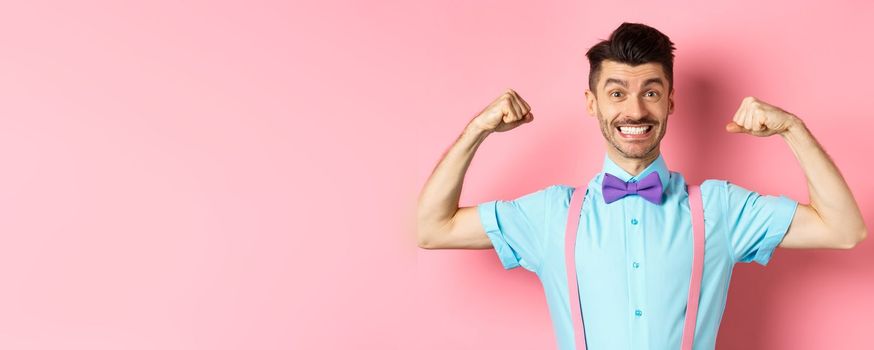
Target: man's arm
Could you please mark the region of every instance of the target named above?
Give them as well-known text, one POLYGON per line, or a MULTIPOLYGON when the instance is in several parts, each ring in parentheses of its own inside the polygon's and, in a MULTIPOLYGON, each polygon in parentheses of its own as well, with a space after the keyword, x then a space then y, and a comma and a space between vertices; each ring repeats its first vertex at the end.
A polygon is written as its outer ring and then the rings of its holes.
POLYGON ((447 248, 485 249, 493 247, 479 221, 476 207, 458 207, 463 180, 470 163, 477 149, 490 132, 468 126, 436 166, 419 196, 417 216, 417 237, 419 247, 428 249, 447 248))
POLYGON ((445 154, 431 174, 419 196, 417 215, 417 239, 419 247, 429 249, 450 248, 473 249, 486 249, 493 247, 480 222, 476 206, 458 208, 460 195, 465 174, 477 149, 487 136, 493 132, 507 131, 533 120, 533 116, 530 112, 530 107, 514 90, 508 90, 494 101, 469 123, 456 141, 445 154))
POLYGON ((783 137, 798 160, 807 178, 810 204, 798 204, 795 214, 788 230, 779 246, 786 248, 808 249, 817 248, 850 249, 863 240, 868 234, 859 208, 846 182, 833 162, 799 118, 779 108, 748 96, 743 101, 734 118, 725 128, 730 132, 741 132, 757 136, 767 136, 778 134, 783 137))
POLYGON ((809 205, 799 205, 789 230, 779 246, 786 248, 852 248, 866 237, 867 231, 859 208, 846 182, 833 162, 799 118, 781 135, 788 144, 798 160, 807 178, 810 201, 809 205))

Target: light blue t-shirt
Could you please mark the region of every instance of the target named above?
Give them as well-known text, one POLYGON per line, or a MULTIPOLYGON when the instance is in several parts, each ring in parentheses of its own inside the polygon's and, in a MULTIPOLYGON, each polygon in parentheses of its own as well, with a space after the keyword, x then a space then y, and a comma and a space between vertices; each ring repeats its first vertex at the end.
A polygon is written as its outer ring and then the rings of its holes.
MULTIPOLYGON (((603 171, 588 183, 575 251, 587 345, 590 350, 616 349, 655 350, 680 348, 688 292, 692 255, 692 227, 685 181, 681 174, 669 171, 661 155, 635 178, 605 156, 603 171), (625 181, 636 181, 657 171, 665 188, 662 205, 654 204, 637 195, 631 195, 606 205, 601 190, 603 174, 607 172, 625 181)), ((736 262, 756 262, 765 266, 789 227, 798 203, 784 196, 761 195, 722 180, 706 180, 701 186, 704 210, 706 238, 705 257, 694 349, 714 349, 717 333, 725 306, 733 267, 736 262)), ((537 274, 544 289, 559 349, 574 349, 573 332, 570 316, 564 254, 564 237, 570 198, 575 188, 565 185, 553 185, 510 201, 491 201, 477 205, 480 219, 504 268, 511 269, 520 266, 537 274)))

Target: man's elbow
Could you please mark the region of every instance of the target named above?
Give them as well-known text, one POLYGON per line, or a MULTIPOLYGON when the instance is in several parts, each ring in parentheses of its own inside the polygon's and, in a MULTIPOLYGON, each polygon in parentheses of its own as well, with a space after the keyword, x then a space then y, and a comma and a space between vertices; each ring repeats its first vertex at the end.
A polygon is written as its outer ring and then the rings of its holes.
POLYGON ((435 230, 432 226, 420 224, 417 228, 417 244, 419 248, 426 249, 434 249, 439 248, 435 244, 435 236, 440 234, 439 230, 435 230))
POLYGON ((417 230, 417 244, 419 248, 426 249, 431 249, 429 236, 428 236, 421 228, 417 230))
POLYGON ((846 243, 839 247, 842 249, 850 249, 854 248, 860 243, 867 237, 867 228, 863 226, 862 230, 846 243))
POLYGON ((422 212, 420 212, 417 218, 416 229, 416 238, 418 247, 425 249, 439 249, 444 237, 450 232, 451 232, 453 219, 437 219, 422 212))
POLYGON ((424 249, 434 249, 434 238, 442 225, 440 220, 434 218, 433 214, 420 206, 417 211, 416 222, 416 239, 418 247, 424 249))
POLYGON ((863 241, 867 236, 867 227, 863 226, 863 227, 859 235, 857 240, 853 246, 854 247, 863 241))

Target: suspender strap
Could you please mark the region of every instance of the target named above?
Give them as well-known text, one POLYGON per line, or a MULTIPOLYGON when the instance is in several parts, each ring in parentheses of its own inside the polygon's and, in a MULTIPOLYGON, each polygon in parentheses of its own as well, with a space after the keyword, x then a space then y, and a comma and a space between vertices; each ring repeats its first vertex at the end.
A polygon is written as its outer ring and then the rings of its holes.
POLYGON ((693 230, 693 258, 688 299, 687 303, 685 324, 683 333, 682 344, 682 350, 690 350, 693 348, 695 328, 696 324, 701 284, 703 272, 703 268, 705 249, 705 238, 704 217, 702 201, 702 197, 699 186, 687 186, 689 197, 689 204, 691 213, 693 230))
MULTIPOLYGON (((700 289, 703 272, 705 237, 702 198, 699 186, 688 186, 689 202, 693 227, 693 257, 690 283, 681 350, 692 350, 700 293, 700 289)), ((574 253, 582 206, 585 196, 585 187, 576 187, 572 194, 566 227, 565 240, 565 262, 569 292, 570 312, 574 333, 574 339, 575 349, 586 350, 585 330, 580 302, 579 285, 574 253)))
POLYGON ((586 188, 582 186, 575 188, 572 194, 566 227, 565 240, 565 262, 566 268, 570 302, 570 312, 574 333, 574 340, 575 348, 579 350, 586 350, 586 345, 583 320, 581 310, 580 299, 575 260, 575 246, 578 228, 581 215, 581 210, 585 194, 586 188))

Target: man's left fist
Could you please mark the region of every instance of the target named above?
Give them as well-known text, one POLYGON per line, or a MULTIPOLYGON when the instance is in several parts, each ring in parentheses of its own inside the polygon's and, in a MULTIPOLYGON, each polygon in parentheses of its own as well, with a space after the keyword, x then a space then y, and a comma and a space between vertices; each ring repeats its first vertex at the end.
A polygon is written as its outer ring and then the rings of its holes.
POLYGON ((753 97, 746 97, 743 100, 732 121, 726 125, 726 131, 734 133, 745 133, 762 137, 786 132, 790 126, 800 121, 796 116, 777 107, 764 102, 753 97))

